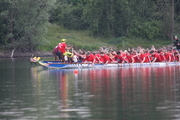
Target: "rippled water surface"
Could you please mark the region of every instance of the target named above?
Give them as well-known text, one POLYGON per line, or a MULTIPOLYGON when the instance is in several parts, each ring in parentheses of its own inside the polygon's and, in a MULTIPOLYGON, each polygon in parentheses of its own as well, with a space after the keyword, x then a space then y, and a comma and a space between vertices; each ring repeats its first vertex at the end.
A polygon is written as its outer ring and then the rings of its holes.
POLYGON ((133 67, 127 68, 85 69, 49 69, 36 65, 31 65, 26 57, 25 59, 0 59, 0 120, 74 120, 180 120, 180 66, 152 67, 133 67))

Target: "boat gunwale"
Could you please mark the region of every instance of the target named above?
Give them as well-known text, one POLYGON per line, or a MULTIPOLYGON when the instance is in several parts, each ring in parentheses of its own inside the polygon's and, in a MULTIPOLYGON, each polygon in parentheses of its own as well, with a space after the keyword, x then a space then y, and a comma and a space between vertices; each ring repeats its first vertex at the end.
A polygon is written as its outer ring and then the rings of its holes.
POLYGON ((144 63, 109 63, 107 64, 95 63, 93 66, 92 63, 78 63, 80 62, 76 63, 61 63, 61 61, 38 61, 38 63, 42 66, 49 68, 53 68, 66 69, 83 68, 98 68, 113 67, 122 67, 120 68, 125 67, 123 68, 128 67, 150 67, 165 66, 180 65, 180 63, 175 61, 176 62, 156 62, 152 63, 148 62, 144 63))

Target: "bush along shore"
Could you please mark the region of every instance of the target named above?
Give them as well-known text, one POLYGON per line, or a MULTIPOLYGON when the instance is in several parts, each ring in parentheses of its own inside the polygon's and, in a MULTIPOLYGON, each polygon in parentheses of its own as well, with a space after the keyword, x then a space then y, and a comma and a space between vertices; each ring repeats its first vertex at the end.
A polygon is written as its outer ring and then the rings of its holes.
POLYGON ((44 51, 28 52, 24 52, 16 51, 1 51, 0 54, 0 58, 15 58, 30 57, 36 57, 34 56, 43 57, 52 57, 53 55, 52 51, 47 52, 46 50, 46 52, 44 51))

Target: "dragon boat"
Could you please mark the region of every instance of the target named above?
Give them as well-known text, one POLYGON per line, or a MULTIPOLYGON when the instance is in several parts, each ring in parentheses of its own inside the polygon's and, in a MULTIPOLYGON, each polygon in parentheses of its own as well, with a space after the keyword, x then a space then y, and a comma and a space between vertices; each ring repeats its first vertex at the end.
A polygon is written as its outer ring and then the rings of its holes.
POLYGON ((76 62, 78 63, 63 63, 59 61, 41 61, 38 59, 33 60, 35 59, 30 59, 30 62, 35 63, 37 63, 41 65, 42 66, 44 66, 50 68, 56 68, 65 69, 80 68, 100 68, 115 67, 142 67, 142 66, 147 67, 155 66, 159 67, 164 66, 180 65, 180 63, 178 62, 162 62, 146 63, 121 63, 123 64, 119 63, 111 63, 105 64, 95 63, 94 65, 86 63, 76 62))

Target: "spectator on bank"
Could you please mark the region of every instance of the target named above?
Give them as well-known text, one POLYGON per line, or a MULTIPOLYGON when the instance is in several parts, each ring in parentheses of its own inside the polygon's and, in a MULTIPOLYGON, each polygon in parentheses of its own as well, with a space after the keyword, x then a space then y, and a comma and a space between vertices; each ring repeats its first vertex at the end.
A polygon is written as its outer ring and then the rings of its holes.
POLYGON ((175 35, 174 38, 174 45, 179 52, 180 49, 180 42, 177 35, 175 35))

